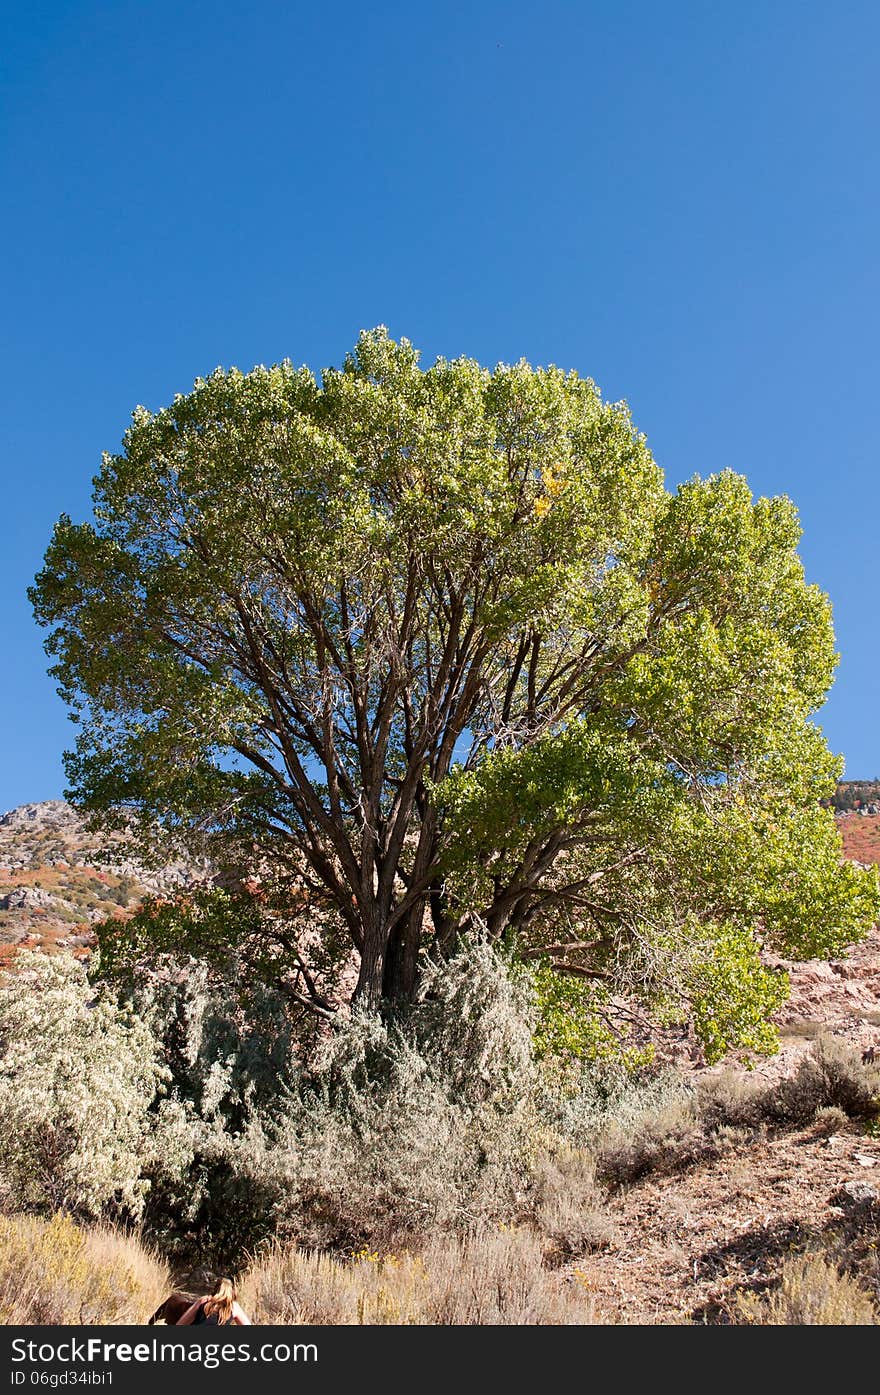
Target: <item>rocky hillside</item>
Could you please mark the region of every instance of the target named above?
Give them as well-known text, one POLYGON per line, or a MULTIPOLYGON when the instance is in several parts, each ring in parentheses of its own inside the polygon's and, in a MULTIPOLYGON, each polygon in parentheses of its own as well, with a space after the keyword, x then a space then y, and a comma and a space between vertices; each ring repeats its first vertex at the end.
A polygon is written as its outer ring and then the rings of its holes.
POLYGON ((91 923, 112 914, 122 916, 136 908, 147 894, 167 894, 205 878, 208 869, 174 857, 159 871, 145 869, 135 858, 124 834, 101 839, 88 832, 81 817, 63 800, 26 804, 0 816, 0 961, 10 957, 18 946, 43 949, 68 948, 79 954, 86 954, 92 942, 91 923))
MULTIPOLYGON (((784 1264, 803 1250, 826 1253, 880 1298, 880 1136, 877 1121, 848 1116, 838 1108, 821 1109, 810 1121, 767 1119, 726 1125, 709 1138, 689 1105, 661 1100, 652 1113, 618 1121, 618 1151, 627 1168, 604 1201, 598 1220, 575 1215, 577 1241, 552 1261, 561 1265, 541 1281, 585 1293, 596 1305, 599 1320, 627 1324, 722 1323, 737 1321, 740 1296, 775 1293, 784 1264)), ((52 802, 24 806, 0 817, 0 963, 23 946, 88 955, 95 919, 129 913, 148 892, 166 894, 205 878, 208 869, 173 860, 157 874, 140 867, 123 835, 102 847, 67 804, 52 802)), ((858 1061, 880 1060, 880 927, 839 960, 784 963, 791 976, 791 996, 778 1015, 780 1052, 745 1071, 735 1056, 709 1067, 691 1031, 654 1031, 660 1061, 678 1068, 697 1099, 706 1087, 736 1105, 744 1090, 760 1088, 771 1101, 795 1078, 817 1037, 836 1039, 858 1061)), ((880 816, 853 814, 840 817, 845 853, 854 860, 880 862, 880 816)), ((831 1321, 809 1317, 791 1321, 831 1321)))

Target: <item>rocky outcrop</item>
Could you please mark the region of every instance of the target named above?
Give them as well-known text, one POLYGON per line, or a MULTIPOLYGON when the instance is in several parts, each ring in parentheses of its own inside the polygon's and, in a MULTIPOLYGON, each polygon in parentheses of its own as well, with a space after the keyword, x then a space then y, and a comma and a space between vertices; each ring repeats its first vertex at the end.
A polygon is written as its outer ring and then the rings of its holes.
POLYGON ((0 815, 0 827, 15 830, 30 829, 65 828, 78 821, 78 816, 66 801, 55 800, 22 805, 0 815))
POLYGON ((0 896, 0 911, 23 909, 27 910, 48 908, 56 905, 56 899, 52 894, 37 887, 23 886, 14 888, 4 895, 0 896))

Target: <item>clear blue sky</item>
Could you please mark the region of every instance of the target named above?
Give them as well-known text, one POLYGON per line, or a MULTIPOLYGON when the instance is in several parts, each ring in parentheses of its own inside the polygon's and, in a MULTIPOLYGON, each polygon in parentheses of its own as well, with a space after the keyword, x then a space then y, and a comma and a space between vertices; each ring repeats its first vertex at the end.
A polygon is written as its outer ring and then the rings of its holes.
POLYGON ((807 574, 831 593, 841 660, 836 686, 819 719, 852 778, 879 775, 877 473, 880 17, 877 1, 751 0, 735 5, 684 0, 486 0, 481 3, 224 3, 3 0, 0 39, 0 257, 3 317, 0 448, 4 510, 0 548, 0 808, 62 794, 61 752, 74 736, 53 686, 25 594, 59 512, 85 518, 101 449, 115 450, 135 404, 157 408, 213 367, 292 359, 318 368, 340 362, 361 328, 381 323, 435 355, 556 363, 594 377, 607 397, 627 399, 670 483, 729 465, 746 473, 757 493, 789 493, 801 509, 807 574))

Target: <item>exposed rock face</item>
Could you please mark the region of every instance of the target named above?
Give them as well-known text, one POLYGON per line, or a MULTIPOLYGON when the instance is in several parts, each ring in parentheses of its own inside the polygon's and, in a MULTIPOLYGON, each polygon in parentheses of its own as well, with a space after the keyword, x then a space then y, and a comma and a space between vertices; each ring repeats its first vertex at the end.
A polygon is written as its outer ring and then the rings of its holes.
POLYGON ((814 960, 788 965, 792 983, 792 996, 778 1018, 785 1026, 802 1018, 826 1019, 840 1014, 856 1017, 875 1012, 880 1008, 880 947, 875 934, 855 947, 846 960, 822 961, 814 960))
POLYGON ((876 1187, 869 1184, 856 1181, 849 1181, 844 1183, 830 1199, 831 1203, 843 1208, 872 1206, 878 1199, 879 1194, 876 1187))
POLYGON ((15 888, 6 894, 0 897, 0 910, 30 909, 52 907, 55 903, 55 898, 52 894, 37 887, 30 887, 24 886, 15 888))
POLYGON ((84 868, 98 866, 117 876, 135 878, 146 891, 159 895, 204 879, 211 872, 207 863, 195 864, 173 854, 160 870, 145 867, 132 856, 124 834, 114 834, 102 840, 89 832, 81 815, 63 800, 24 805, 0 815, 0 871, 31 870, 41 867, 84 868))
POLYGON ((34 828, 65 827, 78 818, 67 802, 56 800, 26 804, 0 815, 0 828, 23 829, 34 828))

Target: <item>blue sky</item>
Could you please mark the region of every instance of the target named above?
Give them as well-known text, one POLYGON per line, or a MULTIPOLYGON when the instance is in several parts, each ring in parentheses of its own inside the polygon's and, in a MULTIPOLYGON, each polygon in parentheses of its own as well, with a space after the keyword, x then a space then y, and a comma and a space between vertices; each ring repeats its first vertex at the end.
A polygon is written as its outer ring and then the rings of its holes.
POLYGON ((85 518, 101 450, 115 450, 135 404, 158 407, 217 365, 246 367, 287 357, 318 368, 341 361, 360 329, 383 322, 433 357, 466 353, 488 364, 524 357, 590 374, 610 399, 626 398, 670 484, 729 465, 746 473, 756 493, 789 493, 801 511, 806 571, 831 594, 841 660, 836 686, 819 719, 852 778, 880 775, 876 425, 880 219, 878 144, 880 5, 746 0, 738 5, 645 0, 356 4, 144 2, 0 4, 0 261, 5 330, 0 348, 0 474, 4 503, 0 555, 0 808, 62 794, 61 752, 74 735, 56 694, 25 595, 59 512, 85 518))

